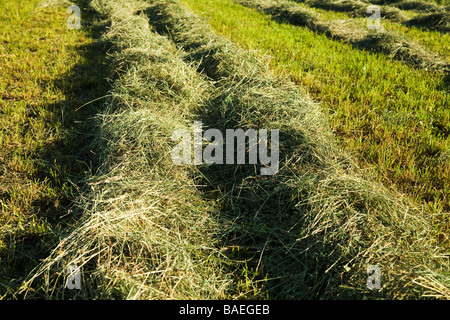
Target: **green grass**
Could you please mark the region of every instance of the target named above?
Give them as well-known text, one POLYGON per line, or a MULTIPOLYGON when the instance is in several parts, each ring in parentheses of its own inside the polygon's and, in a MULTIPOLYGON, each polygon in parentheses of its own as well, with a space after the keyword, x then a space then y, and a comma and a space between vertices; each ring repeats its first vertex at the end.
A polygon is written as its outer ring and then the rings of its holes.
POLYGON ((59 238, 59 232, 72 218, 70 208, 76 188, 73 183, 78 183, 87 168, 86 164, 89 160, 89 150, 82 150, 91 129, 87 120, 97 105, 91 104, 78 111, 74 109, 105 93, 105 82, 98 74, 104 73, 103 53, 99 56, 92 52, 104 52, 104 48, 94 44, 93 34, 96 28, 92 25, 83 30, 68 30, 66 24, 66 7, 36 9, 39 0, 15 1, 0 0, 0 18, 2 25, 0 32, 0 125, 0 296, 13 289, 44 256, 59 238))
MULTIPOLYGON (((206 18, 214 30, 242 46, 272 56, 272 65, 278 72, 287 74, 299 84, 307 89, 316 100, 320 101, 325 109, 329 109, 329 116, 334 132, 341 138, 343 146, 357 156, 361 163, 375 167, 382 182, 409 195, 419 203, 423 201, 436 210, 449 210, 450 170, 449 152, 450 144, 448 133, 450 122, 448 85, 444 86, 443 75, 415 69, 394 61, 384 55, 355 50, 351 46, 332 40, 303 28, 274 22, 268 16, 226 0, 214 0, 206 2, 195 0, 182 0, 195 12, 206 18)), ((439 233, 442 239, 447 239, 448 223, 444 220, 439 233)))

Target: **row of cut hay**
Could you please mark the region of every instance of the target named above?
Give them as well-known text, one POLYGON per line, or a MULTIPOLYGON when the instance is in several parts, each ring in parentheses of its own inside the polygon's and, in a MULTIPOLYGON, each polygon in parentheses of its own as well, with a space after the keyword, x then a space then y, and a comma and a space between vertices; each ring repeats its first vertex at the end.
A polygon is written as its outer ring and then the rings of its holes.
POLYGON ((90 189, 83 192, 77 207, 83 214, 78 226, 65 236, 52 253, 30 276, 23 286, 22 293, 27 298, 45 297, 54 299, 69 298, 102 299, 219 299, 226 297, 231 280, 224 270, 223 257, 213 239, 217 229, 214 204, 197 191, 194 178, 199 172, 194 166, 181 167, 174 165, 171 159, 172 142, 171 135, 175 129, 190 129, 193 112, 209 94, 209 86, 191 66, 182 61, 173 43, 151 30, 147 17, 135 13, 146 5, 142 2, 131 0, 103 1, 95 0, 90 5, 110 21, 110 28, 104 39, 111 42, 114 48, 111 65, 117 76, 104 111, 99 117, 99 133, 92 143, 92 151, 98 153, 103 165, 88 178, 90 189), (65 288, 67 267, 74 264, 82 269, 81 290, 69 290, 65 288))
POLYGON ((335 146, 334 139, 319 107, 311 102, 291 82, 272 76, 267 65, 249 58, 249 54, 230 42, 214 34, 205 23, 175 1, 165 0, 150 0, 151 6, 145 11, 158 32, 170 35, 180 49, 186 52, 185 60, 198 64, 198 70, 214 80, 219 94, 210 101, 211 106, 201 114, 205 123, 216 128, 276 128, 280 130, 280 170, 275 176, 260 177, 253 166, 211 166, 202 169, 209 190, 216 190, 222 207, 222 248, 239 248, 246 261, 260 277, 267 276, 266 285, 270 298, 279 299, 314 298, 356 298, 373 297, 366 286, 368 265, 377 265, 381 268, 383 287, 375 296, 381 298, 415 298, 427 295, 448 298, 448 259, 435 244, 432 235, 433 228, 427 213, 415 207, 400 195, 394 194, 372 180, 371 174, 360 169, 335 146), (436 290, 424 283, 425 278, 439 284, 441 291, 436 290))
MULTIPOLYGON (((354 17, 368 17, 367 9, 371 4, 371 2, 364 0, 299 0, 295 0, 293 1, 303 3, 311 7, 316 8, 322 9, 330 11, 343 12, 350 14, 354 17)), ((382 14, 383 18, 398 22, 407 20, 407 17, 403 14, 401 10, 397 8, 389 6, 379 6, 382 14)))
POLYGON ((440 31, 441 32, 450 33, 450 6, 443 10, 438 12, 434 12, 426 14, 422 14, 412 19, 405 22, 406 26, 413 26, 421 28, 426 28, 432 30, 440 31))
POLYGON ((264 13, 272 15, 275 18, 282 21, 289 21, 291 24, 299 26, 305 26, 309 28, 314 30, 318 29, 319 14, 311 10, 306 9, 291 2, 286 1, 282 2, 270 2, 258 1, 254 2, 245 0, 236 0, 235 2, 246 6, 250 6, 256 8, 264 13))
POLYGON ((410 27, 412 26, 449 33, 450 29, 450 6, 442 6, 432 3, 426 3, 418 1, 404 1, 387 5, 381 5, 385 2, 376 1, 354 0, 295 0, 293 1, 304 3, 311 7, 323 9, 331 11, 344 12, 350 14, 354 17, 368 17, 367 8, 373 4, 380 4, 379 8, 381 12, 382 18, 402 23, 410 27), (419 12, 419 15, 410 19, 403 14, 401 10, 414 10, 419 12))
POLYGON ((444 73, 450 71, 450 64, 436 54, 425 49, 421 45, 402 36, 397 33, 382 30, 377 32, 371 32, 366 28, 362 28, 354 24, 350 27, 347 20, 344 24, 342 21, 325 21, 318 16, 313 10, 303 8, 289 1, 283 0, 235 0, 235 2, 248 7, 252 7, 271 15, 276 19, 287 22, 294 25, 305 26, 312 30, 323 33, 332 38, 341 40, 354 46, 355 48, 384 53, 393 59, 399 60, 413 66, 425 69, 430 69, 444 73))
MULTIPOLYGON (((400 21, 408 27, 416 27, 446 33, 450 33, 450 2, 449 0, 445 6, 430 2, 414 1, 402 1, 390 4, 393 7, 403 10, 411 10, 415 11, 419 14, 410 19, 404 19, 400 21)), ((382 6, 382 11, 390 7, 386 6, 382 6)), ((371 1, 375 4, 381 1, 371 1)))
POLYGON ((408 0, 370 0, 371 3, 376 5, 380 4, 381 5, 387 5, 398 8, 402 10, 410 10, 419 12, 423 13, 424 12, 428 12, 439 11, 445 8, 445 7, 433 2, 426 1, 408 0))

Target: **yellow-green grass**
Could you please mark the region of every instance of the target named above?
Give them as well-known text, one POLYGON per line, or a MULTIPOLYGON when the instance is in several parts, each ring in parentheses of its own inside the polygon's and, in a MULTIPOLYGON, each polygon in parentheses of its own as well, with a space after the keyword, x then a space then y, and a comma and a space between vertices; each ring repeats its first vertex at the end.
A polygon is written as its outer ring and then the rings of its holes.
MULTIPOLYGON (((450 170, 450 141, 449 137, 450 123, 449 105, 450 97, 442 75, 409 67, 384 55, 355 50, 350 46, 315 33, 308 29, 275 22, 268 16, 251 9, 236 4, 231 0, 213 0, 206 2, 199 0, 183 0, 194 12, 206 18, 214 30, 246 48, 258 50, 273 57, 271 66, 281 73, 287 73, 300 85, 306 87, 314 98, 322 103, 324 108, 329 110, 329 115, 334 130, 341 138, 343 146, 358 156, 362 164, 371 165, 378 171, 380 180, 387 185, 409 195, 418 202, 424 202, 436 212, 449 210, 450 170)), ((437 232, 443 240, 449 225, 444 222, 437 232)))
POLYGON ((58 240, 58 233, 62 225, 67 224, 71 217, 69 209, 74 189, 73 183, 78 183, 86 167, 88 151, 82 149, 90 129, 86 121, 97 105, 93 103, 75 112, 76 108, 102 95, 105 91, 102 55, 93 55, 96 45, 92 35, 96 28, 92 25, 82 30, 68 30, 66 7, 37 9, 38 0, 14 1, 0 0, 0 96, 0 297, 11 291, 45 255, 52 243, 58 240))

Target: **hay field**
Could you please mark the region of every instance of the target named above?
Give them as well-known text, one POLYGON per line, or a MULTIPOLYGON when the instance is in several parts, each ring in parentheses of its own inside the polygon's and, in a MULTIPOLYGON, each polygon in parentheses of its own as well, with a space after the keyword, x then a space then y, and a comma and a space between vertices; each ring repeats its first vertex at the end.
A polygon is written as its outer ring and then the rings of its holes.
POLYGON ((6 299, 404 299, 450 299, 449 251, 450 247, 450 82, 449 3, 445 1, 183 0, 98 0, 74 2, 82 8, 82 29, 64 30, 66 1, 29 1, 19 6, 0 1, 12 25, 37 33, 36 42, 24 43, 12 31, 1 33, 3 69, 9 60, 23 63, 7 70, 11 79, 17 79, 16 69, 35 71, 12 99, 6 94, 18 86, 4 80, 1 86, 1 145, 0 198, 1 204, 0 255, 0 296, 6 299), (174 132, 194 132, 199 120, 206 129, 279 130, 279 165, 275 175, 260 175, 260 164, 178 164, 173 161, 174 132), (382 26, 378 31, 367 27, 367 5, 380 6, 382 26), (81 290, 67 288, 67 268, 74 264, 81 268, 81 290), (381 269, 381 288, 372 291, 367 285, 367 268, 373 264, 381 269), (20 54, 30 51, 43 55, 30 66, 20 54), (41 20, 21 20, 21 12, 35 12, 41 20), (44 45, 49 38, 62 44, 54 52, 44 45), (46 70, 45 57, 61 68, 46 70), (60 142, 49 145, 49 135, 60 142), (52 26, 48 14, 58 17, 52 26), (52 134, 42 135, 43 128, 52 134))

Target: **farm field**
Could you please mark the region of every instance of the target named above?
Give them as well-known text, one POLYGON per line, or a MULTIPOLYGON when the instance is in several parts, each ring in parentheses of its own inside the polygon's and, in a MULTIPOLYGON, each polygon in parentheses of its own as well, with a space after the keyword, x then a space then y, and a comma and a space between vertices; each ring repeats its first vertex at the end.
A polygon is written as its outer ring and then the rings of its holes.
POLYGON ((450 5, 450 1, 174 0, 11 1, 1 0, 0 65, 3 75, 0 86, 0 296, 4 299, 384 299, 450 299, 450 5), (67 7, 74 4, 81 9, 81 29, 69 30, 67 7), (82 270, 79 291, 67 286, 67 269, 75 264, 82 270), (240 131, 257 135, 241 148, 227 134, 240 131), (369 286, 367 269, 374 266, 381 272, 381 285, 374 289, 369 286), (379 29, 368 28, 372 4, 381 10, 379 29), (189 158, 176 158, 175 151, 189 150, 189 158), (253 149, 259 156, 260 163, 251 162, 253 149), (227 152, 220 149, 219 135, 227 152))

